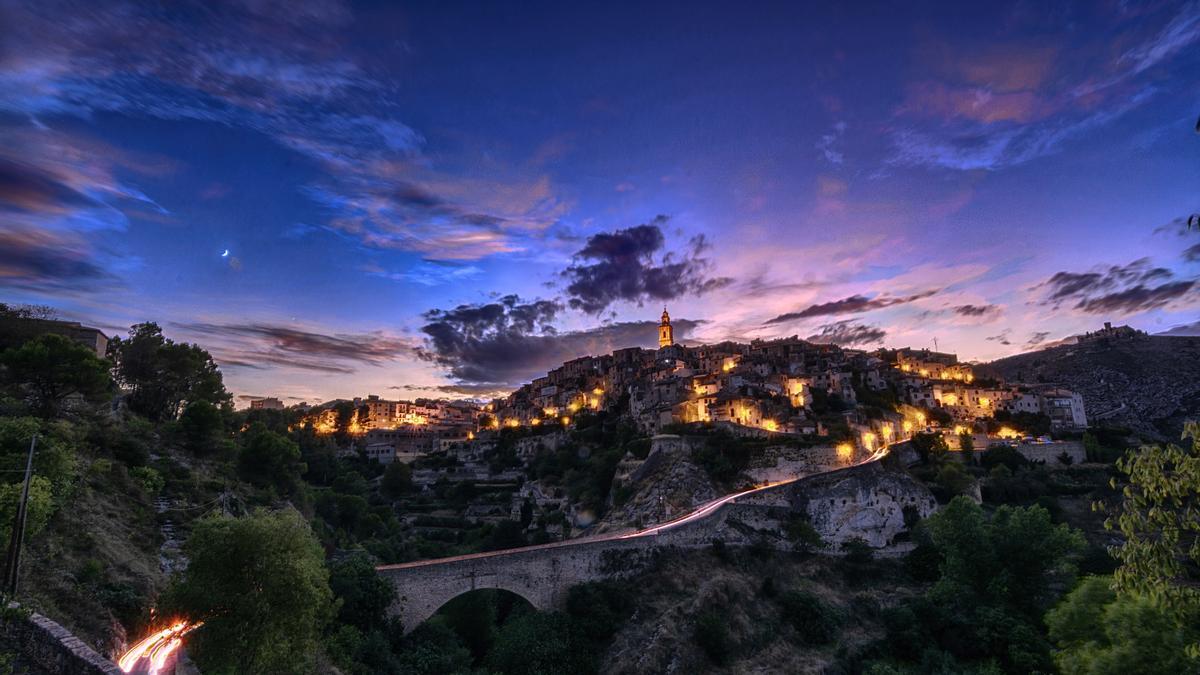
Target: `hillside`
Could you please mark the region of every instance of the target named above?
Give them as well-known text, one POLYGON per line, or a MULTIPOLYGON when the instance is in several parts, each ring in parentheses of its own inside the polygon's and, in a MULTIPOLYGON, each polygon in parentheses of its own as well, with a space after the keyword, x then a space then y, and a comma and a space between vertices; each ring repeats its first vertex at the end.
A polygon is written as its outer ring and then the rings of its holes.
POLYGON ((1162 336, 1144 336, 1133 339, 1091 342, 1060 346, 1001 359, 982 366, 1008 381, 1022 382, 1057 383, 1083 395, 1089 422, 1126 427, 1148 440, 1158 441, 1179 439, 1185 419, 1200 417, 1200 337, 1162 336))

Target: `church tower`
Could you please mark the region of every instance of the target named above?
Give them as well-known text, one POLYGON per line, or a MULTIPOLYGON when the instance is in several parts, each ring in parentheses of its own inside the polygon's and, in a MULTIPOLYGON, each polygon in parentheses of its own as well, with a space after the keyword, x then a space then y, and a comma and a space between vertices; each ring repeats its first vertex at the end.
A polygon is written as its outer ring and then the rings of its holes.
POLYGON ((671 325, 670 318, 666 308, 664 306, 659 329, 659 349, 674 345, 673 328, 671 325))

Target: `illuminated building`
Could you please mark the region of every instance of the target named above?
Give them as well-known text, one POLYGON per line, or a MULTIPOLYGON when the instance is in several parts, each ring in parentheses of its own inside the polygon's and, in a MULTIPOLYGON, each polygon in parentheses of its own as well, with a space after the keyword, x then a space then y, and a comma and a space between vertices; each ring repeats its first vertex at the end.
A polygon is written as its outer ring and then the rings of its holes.
POLYGON ((667 309, 664 306, 664 310, 662 314, 659 329, 659 348, 665 348, 674 345, 674 340, 673 329, 667 309))

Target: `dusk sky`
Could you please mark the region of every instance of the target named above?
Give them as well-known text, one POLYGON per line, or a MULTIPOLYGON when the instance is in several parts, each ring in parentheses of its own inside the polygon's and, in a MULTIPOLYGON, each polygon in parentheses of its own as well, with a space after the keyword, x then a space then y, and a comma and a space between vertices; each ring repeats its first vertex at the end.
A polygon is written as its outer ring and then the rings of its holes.
POLYGON ((392 398, 474 395, 509 389, 572 357, 655 343, 657 318, 666 304, 684 342, 797 336, 862 348, 938 345, 970 361, 1018 353, 1113 321, 1153 332, 1196 332, 1200 294, 1200 232, 1186 229, 1187 216, 1200 210, 1200 2, 846 3, 663 3, 361 4, 319 0, 143 3, 0 2, 0 302, 44 304, 115 336, 136 322, 156 320, 171 338, 201 343, 215 355, 234 394, 314 401, 373 393, 392 398))

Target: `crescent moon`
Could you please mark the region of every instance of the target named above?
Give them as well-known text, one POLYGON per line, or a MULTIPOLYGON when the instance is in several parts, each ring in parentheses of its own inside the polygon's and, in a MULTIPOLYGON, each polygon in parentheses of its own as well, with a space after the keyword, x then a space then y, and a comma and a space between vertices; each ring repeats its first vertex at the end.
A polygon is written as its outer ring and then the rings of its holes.
POLYGON ((229 255, 229 250, 227 249, 225 249, 223 253, 222 252, 221 257, 228 257, 229 255))

